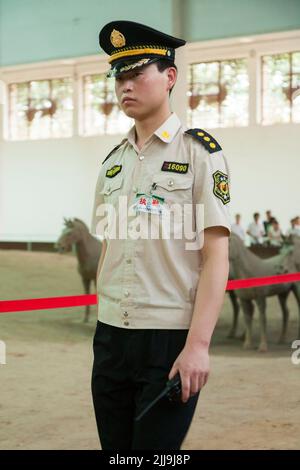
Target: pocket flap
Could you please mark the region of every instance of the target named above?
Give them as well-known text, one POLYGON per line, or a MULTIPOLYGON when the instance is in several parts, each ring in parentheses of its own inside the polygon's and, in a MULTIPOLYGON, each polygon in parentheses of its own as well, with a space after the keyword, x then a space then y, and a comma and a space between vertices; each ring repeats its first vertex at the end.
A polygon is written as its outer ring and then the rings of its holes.
POLYGON ((175 174, 170 172, 169 174, 164 174, 160 173, 156 174, 152 177, 152 183, 169 191, 180 189, 187 189, 191 187, 193 182, 193 178, 192 175, 180 174, 175 174))
POLYGON ((120 176, 121 177, 116 177, 109 180, 105 181, 103 189, 100 192, 105 195, 109 195, 114 191, 121 188, 122 187, 123 179, 123 175, 122 177, 120 176))

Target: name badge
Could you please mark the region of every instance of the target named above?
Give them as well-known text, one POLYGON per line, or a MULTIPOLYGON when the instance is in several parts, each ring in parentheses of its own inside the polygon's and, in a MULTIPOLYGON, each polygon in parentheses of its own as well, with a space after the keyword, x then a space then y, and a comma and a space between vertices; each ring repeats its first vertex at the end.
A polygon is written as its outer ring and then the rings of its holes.
POLYGON ((154 214, 161 214, 163 211, 164 202, 164 198, 160 196, 156 196, 155 194, 137 193, 135 197, 134 210, 135 208, 136 214, 143 212, 154 214))
POLYGON ((182 174, 186 174, 188 170, 189 164, 190 163, 184 163, 168 161, 164 161, 162 166, 161 169, 163 171, 178 173, 182 174))

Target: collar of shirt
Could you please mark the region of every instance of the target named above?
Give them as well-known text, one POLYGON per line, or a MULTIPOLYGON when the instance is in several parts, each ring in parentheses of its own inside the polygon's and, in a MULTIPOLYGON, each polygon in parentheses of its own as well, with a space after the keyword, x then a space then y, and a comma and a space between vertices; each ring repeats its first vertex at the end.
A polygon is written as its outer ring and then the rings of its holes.
MULTIPOLYGON (((165 143, 171 143, 174 138, 182 124, 178 117, 173 111, 171 114, 160 127, 156 130, 152 136, 146 141, 149 142, 151 138, 155 135, 165 143)), ((127 140, 133 146, 135 146, 135 124, 129 131, 126 136, 127 140)))

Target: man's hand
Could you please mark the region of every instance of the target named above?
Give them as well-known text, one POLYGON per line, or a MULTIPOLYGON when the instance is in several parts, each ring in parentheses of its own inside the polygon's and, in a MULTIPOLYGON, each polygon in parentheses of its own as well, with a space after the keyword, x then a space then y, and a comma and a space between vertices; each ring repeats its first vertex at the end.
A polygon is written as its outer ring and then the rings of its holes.
POLYGON ((208 349, 201 346, 187 343, 175 361, 169 374, 168 378, 171 379, 179 372, 181 378, 182 394, 182 401, 186 402, 191 396, 196 394, 207 382, 209 374, 209 358, 208 349))

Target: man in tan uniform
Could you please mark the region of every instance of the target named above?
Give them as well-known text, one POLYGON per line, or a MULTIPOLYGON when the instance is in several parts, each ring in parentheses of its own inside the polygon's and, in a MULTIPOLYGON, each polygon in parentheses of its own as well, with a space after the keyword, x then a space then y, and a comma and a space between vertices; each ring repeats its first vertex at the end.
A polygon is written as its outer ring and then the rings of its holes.
POLYGON ((144 25, 127 21, 115 21, 104 26, 99 34, 100 45, 110 56, 111 69, 108 75, 116 77, 115 88, 119 104, 126 115, 134 119, 135 124, 124 139, 103 159, 96 186, 91 232, 103 239, 103 247, 97 274, 98 320, 94 340, 94 361, 92 377, 92 392, 97 423, 102 449, 179 449, 191 423, 201 388, 205 385, 209 372, 209 344, 223 301, 228 275, 228 237, 230 233, 229 192, 229 169, 221 147, 211 135, 202 129, 187 129, 170 109, 169 95, 176 81, 177 69, 174 63, 175 49, 185 44, 184 40, 172 37, 144 25), (181 378, 182 392, 181 401, 176 403, 162 399, 138 422, 133 420, 178 372, 181 378))

